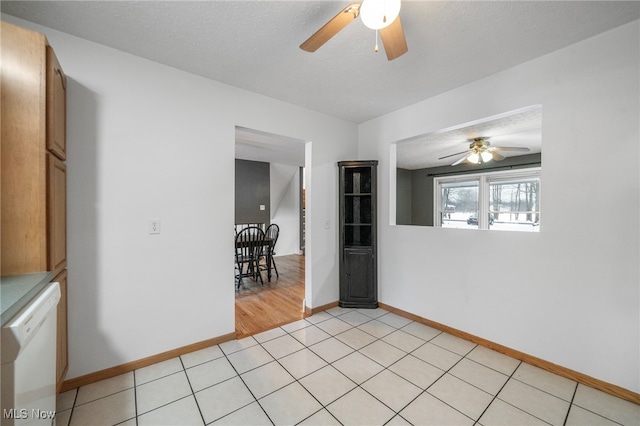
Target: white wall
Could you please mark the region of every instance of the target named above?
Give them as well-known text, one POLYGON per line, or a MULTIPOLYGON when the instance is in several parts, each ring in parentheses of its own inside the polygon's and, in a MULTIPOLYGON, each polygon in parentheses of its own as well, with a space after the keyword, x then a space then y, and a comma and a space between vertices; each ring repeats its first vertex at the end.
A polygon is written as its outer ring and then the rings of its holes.
POLYGON ((3 15, 5 20, 45 33, 68 77, 68 259, 69 281, 69 379, 176 348, 234 332, 234 289, 233 280, 234 143, 235 125, 311 141, 312 175, 322 189, 308 188, 309 208, 308 245, 319 257, 307 260, 307 273, 314 287, 306 302, 312 307, 338 300, 336 239, 335 229, 323 229, 322 220, 329 217, 335 224, 337 191, 337 160, 355 157, 357 146, 357 125, 167 67, 53 30, 3 15), (161 235, 147 234, 148 218, 161 218, 161 235))
POLYGON ((281 164, 270 163, 270 198, 271 202, 270 211, 271 217, 269 222, 278 224, 279 228, 279 235, 276 247, 276 256, 296 254, 301 254, 300 245, 300 196, 299 167, 281 164))
POLYGON ((382 302, 608 382, 640 392, 639 207, 639 97, 639 21, 620 28, 361 125, 359 157, 380 159, 380 178, 379 297, 382 302), (540 233, 493 232, 390 225, 390 195, 390 144, 396 141, 535 104, 543 105, 542 219, 540 233), (473 266, 476 258, 491 264, 488 268, 473 266))
POLYGON ((307 306, 318 306, 338 300, 336 161, 357 158, 380 159, 380 301, 609 382, 640 392, 639 223, 638 22, 361 125, 355 125, 170 68, 5 15, 5 20, 46 33, 68 77, 68 234, 70 379, 234 331, 234 301, 231 233, 233 214, 234 131, 236 125, 310 141, 311 165, 307 179, 307 306), (389 225, 389 145, 395 141, 538 103, 543 105, 543 216, 541 233, 505 233, 389 225), (496 263, 491 273, 483 276, 465 265, 479 254, 496 263), (161 218, 162 235, 147 235, 147 220, 161 218), (573 221, 564 220, 568 210, 581 212, 573 221), (614 205, 623 217, 611 215, 614 205))

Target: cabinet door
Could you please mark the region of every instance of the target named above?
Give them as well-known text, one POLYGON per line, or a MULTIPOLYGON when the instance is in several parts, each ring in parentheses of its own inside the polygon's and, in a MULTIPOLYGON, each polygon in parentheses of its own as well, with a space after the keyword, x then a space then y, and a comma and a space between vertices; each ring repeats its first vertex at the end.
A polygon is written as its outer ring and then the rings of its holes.
POLYGON ((66 172, 66 165, 59 159, 51 154, 47 154, 47 222, 48 258, 48 263, 49 269, 55 273, 62 271, 66 266, 66 172))
POLYGON ((348 248, 344 250, 344 265, 343 278, 345 285, 341 286, 342 294, 341 300, 343 303, 344 307, 365 307, 370 304, 376 302, 375 291, 374 292, 375 278, 374 276, 375 268, 372 249, 352 249, 348 248))
POLYGON ((1 190, 0 239, 2 258, 0 263, 2 275, 13 275, 47 270, 46 211, 46 158, 43 151, 46 119, 43 106, 45 81, 45 39, 43 35, 2 21, 0 25, 1 31, 0 67, 1 117, 0 124, 1 190))
POLYGON ((68 363, 68 347, 67 324, 67 270, 64 270, 54 278, 53 282, 58 282, 60 286, 61 297, 57 307, 57 346, 56 369, 57 387, 59 390, 61 386, 67 371, 68 363))
POLYGON ((47 149, 62 160, 66 160, 66 78, 52 48, 47 45, 47 149))

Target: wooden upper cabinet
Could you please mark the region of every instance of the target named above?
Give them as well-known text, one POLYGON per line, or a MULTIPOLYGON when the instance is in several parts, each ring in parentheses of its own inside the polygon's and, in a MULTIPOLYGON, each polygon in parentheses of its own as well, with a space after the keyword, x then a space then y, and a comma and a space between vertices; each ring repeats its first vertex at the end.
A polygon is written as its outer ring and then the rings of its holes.
POLYGON ((47 45, 47 149, 62 160, 66 160, 66 77, 58 61, 52 48, 47 45))
POLYGON ((45 36, 41 34, 6 22, 1 22, 0 79, 2 99, 1 118, 1 212, 0 221, 1 239, 1 275, 10 275, 47 271, 57 273, 66 267, 66 167, 63 162, 66 155, 66 80, 59 63, 45 36))
POLYGON ((47 271, 46 210, 46 109, 45 86, 46 37, 40 34, 2 21, 0 56, 2 106, 1 111, 1 193, 1 273, 7 275, 47 271))

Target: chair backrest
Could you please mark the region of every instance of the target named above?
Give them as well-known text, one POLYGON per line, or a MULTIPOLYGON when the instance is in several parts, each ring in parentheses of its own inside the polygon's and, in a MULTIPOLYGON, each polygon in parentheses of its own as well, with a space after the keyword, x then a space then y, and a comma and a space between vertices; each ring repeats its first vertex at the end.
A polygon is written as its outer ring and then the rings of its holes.
POLYGON ((253 227, 257 227, 261 229, 263 231, 265 231, 265 223, 237 223, 234 225, 235 233, 237 234, 242 230, 246 228, 253 227))
POLYGON ((250 258, 248 257, 256 258, 259 256, 264 244, 264 232, 259 227, 247 227, 238 232, 235 239, 236 255, 236 260, 240 260, 243 258, 250 258))
POLYGON ((272 251, 275 247, 279 234, 279 227, 276 223, 271 223, 267 228, 265 232, 265 237, 271 240, 270 241, 270 245, 272 251))

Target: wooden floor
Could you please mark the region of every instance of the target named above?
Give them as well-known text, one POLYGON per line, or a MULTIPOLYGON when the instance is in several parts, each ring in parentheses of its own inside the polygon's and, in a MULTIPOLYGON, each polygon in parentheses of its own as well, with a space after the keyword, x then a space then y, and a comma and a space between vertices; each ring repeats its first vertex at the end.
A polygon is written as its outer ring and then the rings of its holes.
POLYGON ((254 334, 303 318, 304 314, 302 305, 305 294, 305 257, 300 255, 289 255, 275 257, 279 275, 279 279, 273 271, 271 282, 267 281, 266 273, 263 273, 264 287, 257 281, 245 277, 239 291, 236 292, 235 313, 235 323, 237 339, 254 334))

